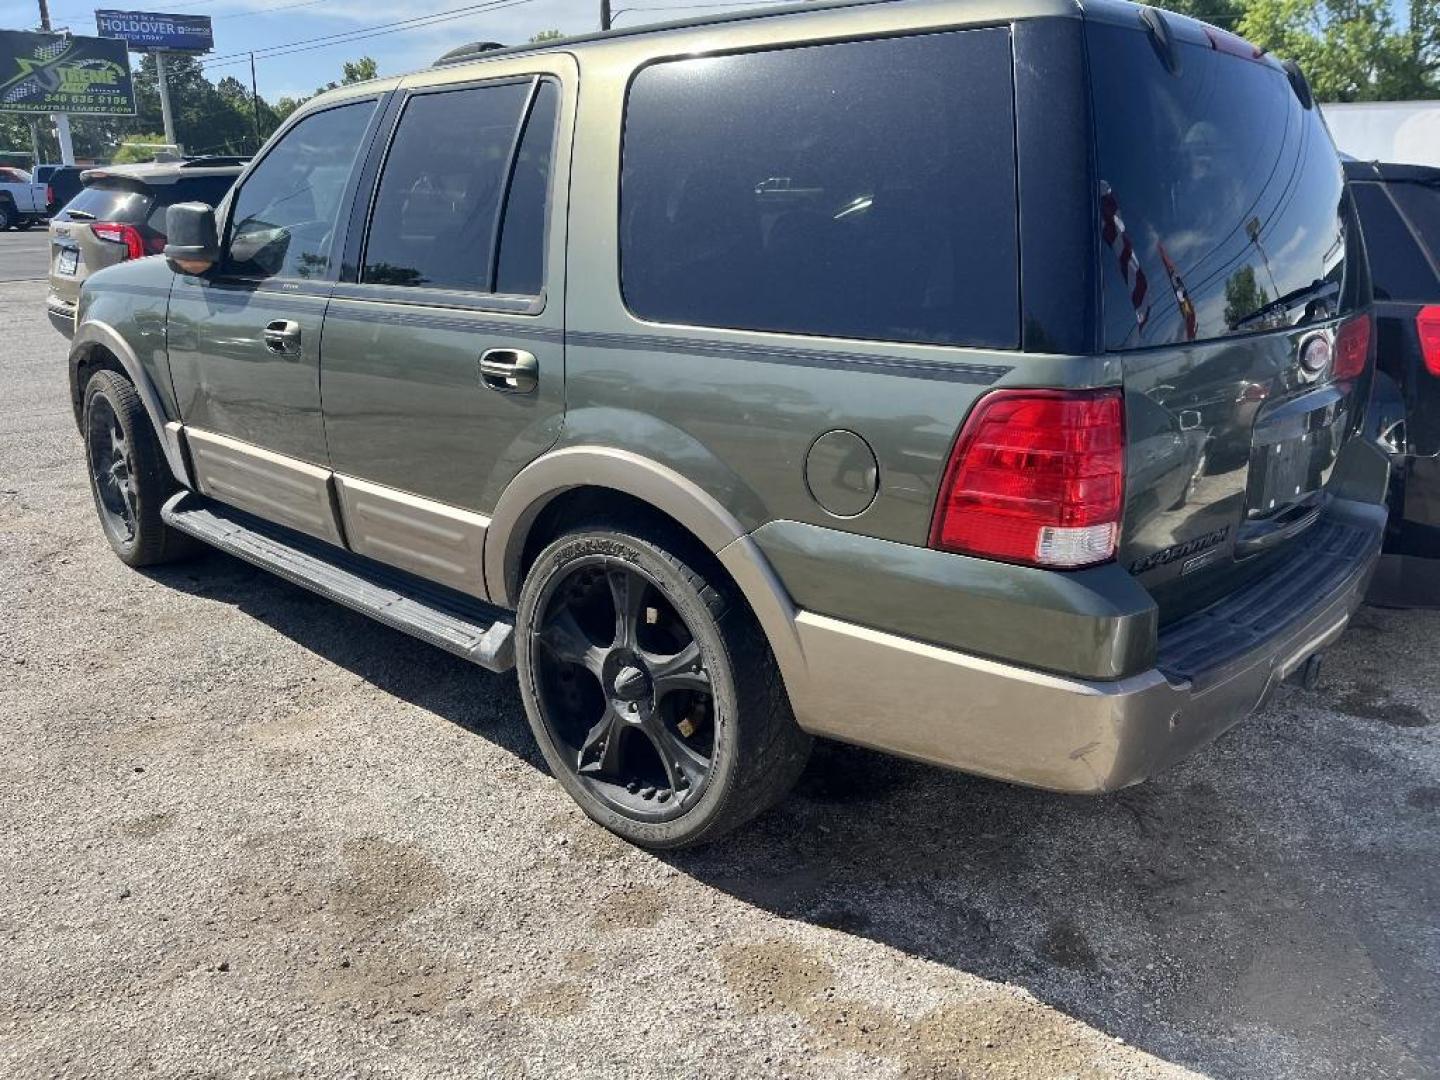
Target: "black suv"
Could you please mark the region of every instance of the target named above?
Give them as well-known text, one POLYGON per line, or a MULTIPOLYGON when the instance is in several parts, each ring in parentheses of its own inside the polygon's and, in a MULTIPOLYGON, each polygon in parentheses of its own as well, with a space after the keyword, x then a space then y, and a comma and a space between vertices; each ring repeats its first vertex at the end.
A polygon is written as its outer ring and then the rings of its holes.
POLYGON ((1378 397, 1396 400, 1381 433, 1396 451, 1391 488, 1391 514, 1383 559, 1369 594, 1372 601, 1393 606, 1440 606, 1440 169, 1422 166, 1351 161, 1344 170, 1359 215, 1372 276, 1377 337, 1378 397))

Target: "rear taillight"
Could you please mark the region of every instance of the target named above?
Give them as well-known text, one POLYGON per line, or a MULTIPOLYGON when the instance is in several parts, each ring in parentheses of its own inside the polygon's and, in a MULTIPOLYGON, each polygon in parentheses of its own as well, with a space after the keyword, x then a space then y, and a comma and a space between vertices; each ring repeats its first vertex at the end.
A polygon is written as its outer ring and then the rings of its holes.
POLYGON ((1371 334, 1371 316, 1367 313, 1349 318, 1339 326, 1335 337, 1332 373, 1336 380, 1356 378, 1364 372, 1368 359, 1371 334))
POLYGON ((55 204, 55 197, 53 185, 47 184, 46 189, 46 202, 47 206, 51 206, 55 204))
POLYGON ((110 222, 95 222, 90 224, 90 231, 102 240, 125 245, 127 259, 138 259, 147 254, 142 236, 134 225, 110 222))
POLYGON ((1422 309, 1417 316, 1416 323, 1423 360, 1428 372, 1440 378, 1440 305, 1429 305, 1422 309))
POLYGON ((1042 390, 999 390, 980 398, 955 443, 934 514, 929 544, 934 548, 1037 566, 1072 568, 1108 561, 1115 555, 1123 507, 1125 445, 1123 399, 1120 389, 1078 391, 1042 390))

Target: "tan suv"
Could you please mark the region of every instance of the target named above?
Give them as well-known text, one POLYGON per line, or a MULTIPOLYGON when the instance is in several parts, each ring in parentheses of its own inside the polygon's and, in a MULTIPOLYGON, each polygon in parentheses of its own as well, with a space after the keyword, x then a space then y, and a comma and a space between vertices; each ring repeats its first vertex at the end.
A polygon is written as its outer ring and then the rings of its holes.
POLYGON ((168 206, 181 201, 200 201, 215 206, 226 195, 248 159, 235 157, 208 157, 179 161, 116 166, 85 171, 83 189, 52 218, 49 229, 51 252, 47 311, 53 325, 68 337, 73 333, 75 303, 84 280, 97 269, 160 252, 166 242, 165 217, 168 206))

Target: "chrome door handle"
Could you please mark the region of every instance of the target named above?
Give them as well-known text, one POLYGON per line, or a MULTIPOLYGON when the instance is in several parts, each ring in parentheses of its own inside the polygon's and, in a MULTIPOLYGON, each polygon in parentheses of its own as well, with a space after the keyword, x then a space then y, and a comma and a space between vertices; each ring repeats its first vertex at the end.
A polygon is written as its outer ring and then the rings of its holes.
POLYGON ((534 391, 538 384, 538 361, 532 353, 518 349, 500 348, 486 351, 480 358, 480 379, 487 388, 504 393, 528 393, 534 391))
POLYGON ((300 344, 301 328, 298 322, 291 320, 274 320, 267 324, 263 333, 264 346, 271 352, 280 353, 291 351, 300 344))

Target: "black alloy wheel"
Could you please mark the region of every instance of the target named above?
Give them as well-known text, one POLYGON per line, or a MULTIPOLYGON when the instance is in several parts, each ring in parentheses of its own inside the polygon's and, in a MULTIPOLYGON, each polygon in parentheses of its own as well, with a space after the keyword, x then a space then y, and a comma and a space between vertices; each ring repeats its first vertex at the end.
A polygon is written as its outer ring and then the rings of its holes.
POLYGON ((516 663, 528 720, 553 775, 591 818, 632 843, 654 849, 673 849, 711 841, 774 805, 790 789, 809 756, 812 739, 797 726, 778 666, 766 637, 738 589, 712 555, 687 534, 664 523, 644 520, 579 525, 550 542, 532 561, 517 600, 516 663))
POLYGON ((110 398, 102 393, 94 396, 86 413, 86 447, 97 504, 105 530, 115 542, 126 545, 134 542, 139 515, 135 483, 135 469, 131 443, 110 398))
POLYGON ((119 558, 132 567, 155 565, 187 557, 197 550, 197 542, 165 525, 160 509, 177 488, 151 421, 132 383, 118 372, 104 368, 92 374, 86 384, 80 422, 94 503, 106 538, 119 558))
POLYGON ((595 553, 577 560, 549 582, 537 609, 539 617, 534 631, 536 666, 543 713, 553 739, 577 781, 603 803, 628 818, 659 823, 677 818, 701 797, 711 775, 714 750, 713 703, 710 676, 696 636, 664 594, 656 578, 630 561, 595 553))

